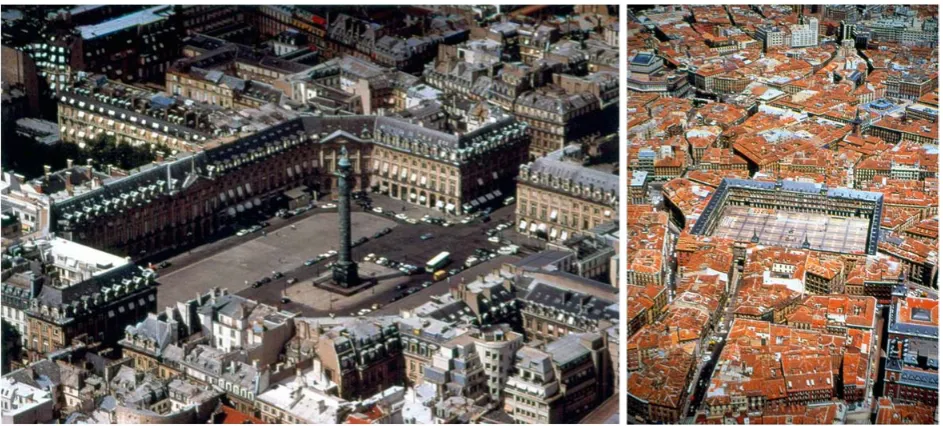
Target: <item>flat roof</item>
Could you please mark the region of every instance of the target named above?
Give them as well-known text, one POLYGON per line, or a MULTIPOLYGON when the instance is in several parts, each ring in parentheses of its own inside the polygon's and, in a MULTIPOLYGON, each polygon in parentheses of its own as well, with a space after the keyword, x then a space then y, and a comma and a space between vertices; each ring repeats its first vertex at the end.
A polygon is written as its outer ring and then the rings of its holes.
POLYGON ((77 28, 81 34, 82 38, 88 40, 103 36, 136 26, 145 25, 167 19, 167 15, 161 14, 169 10, 172 6, 163 5, 146 9, 103 22, 98 24, 82 26, 77 28))

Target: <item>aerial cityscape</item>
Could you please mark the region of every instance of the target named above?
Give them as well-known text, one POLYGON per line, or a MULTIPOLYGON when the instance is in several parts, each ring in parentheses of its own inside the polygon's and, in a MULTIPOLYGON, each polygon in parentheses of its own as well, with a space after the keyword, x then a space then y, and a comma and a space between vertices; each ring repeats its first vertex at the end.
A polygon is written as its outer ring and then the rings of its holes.
POLYGON ((521 6, 112 5, 2 7, 2 418, 4 423, 618 423, 621 382, 620 210, 620 24, 618 6, 521 6))
POLYGON ((938 424, 938 183, 939 16, 937 6, 871 5, 675 5, 628 7, 627 48, 626 226, 624 264, 627 274, 626 387, 629 424, 938 424))

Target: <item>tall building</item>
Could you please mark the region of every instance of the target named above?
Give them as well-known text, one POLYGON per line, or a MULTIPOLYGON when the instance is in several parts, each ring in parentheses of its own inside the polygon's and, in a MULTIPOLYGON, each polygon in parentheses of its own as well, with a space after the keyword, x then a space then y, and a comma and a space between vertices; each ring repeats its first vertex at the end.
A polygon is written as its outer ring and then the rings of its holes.
POLYGON ((790 26, 791 37, 790 42, 790 46, 794 48, 803 47, 811 47, 818 46, 819 38, 819 23, 818 18, 807 18, 807 23, 790 26))
POLYGON ((583 155, 579 146, 568 146, 521 166, 517 184, 517 228, 519 232, 552 241, 563 241, 582 231, 587 231, 606 222, 616 220, 615 209, 618 204, 619 176, 582 166, 583 155))

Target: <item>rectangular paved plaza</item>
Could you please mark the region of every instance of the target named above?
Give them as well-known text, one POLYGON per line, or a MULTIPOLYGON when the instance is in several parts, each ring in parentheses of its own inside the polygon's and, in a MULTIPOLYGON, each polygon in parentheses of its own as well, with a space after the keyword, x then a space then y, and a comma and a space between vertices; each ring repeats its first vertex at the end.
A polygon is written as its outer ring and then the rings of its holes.
POLYGON ((726 206, 712 235, 731 238, 738 241, 750 241, 755 232, 759 239, 759 243, 765 245, 801 248, 804 240, 808 239, 811 249, 830 252, 851 253, 863 252, 866 248, 869 225, 867 218, 838 217, 814 213, 781 211, 741 206, 726 206))
MULTIPOLYGON (((316 213, 296 223, 294 228, 286 227, 270 232, 264 237, 257 233, 258 237, 160 277, 161 286, 158 292, 158 306, 163 307, 175 302, 192 299, 199 293, 204 293, 213 287, 229 288, 230 292, 235 293, 247 287, 246 281, 251 283, 275 271, 286 272, 300 267, 304 261, 330 250, 337 250, 339 239, 338 215, 334 212, 316 213)), ((354 212, 351 218, 352 240, 364 236, 369 237, 384 227, 397 227, 394 221, 365 213, 354 212)))

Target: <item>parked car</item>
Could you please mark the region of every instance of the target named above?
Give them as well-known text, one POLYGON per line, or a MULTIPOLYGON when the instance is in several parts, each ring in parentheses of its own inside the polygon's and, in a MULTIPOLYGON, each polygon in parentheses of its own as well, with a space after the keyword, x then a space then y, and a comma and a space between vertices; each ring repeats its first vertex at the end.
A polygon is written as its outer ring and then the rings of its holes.
POLYGON ((488 241, 492 243, 500 243, 500 238, 497 236, 492 236, 488 238, 488 241))
POLYGON ((384 211, 385 210, 381 207, 375 207, 371 210, 374 212, 382 214, 384 211))
POLYGON ((279 279, 283 277, 284 276, 283 273, 276 271, 274 271, 272 277, 275 279, 279 279))
POLYGON ((420 236, 420 239, 425 241, 430 239, 433 238, 433 234, 431 233, 425 233, 420 236))
POLYGON ((318 259, 309 259, 304 262, 305 267, 306 266, 311 266, 317 263, 318 259))
POLYGON ((424 281, 421 285, 422 288, 426 288, 430 287, 433 283, 430 281, 424 281))
POLYGON ((243 236, 249 233, 250 232, 246 229, 241 229, 235 234, 238 236, 243 236))
POLYGON ((171 263, 167 261, 166 261, 159 263, 158 266, 159 269, 163 269, 171 266, 171 263))
POLYGON ((284 304, 290 303, 292 301, 287 297, 282 297, 280 300, 281 303, 284 304))
POLYGON ((297 282, 297 279, 295 278, 290 278, 285 282, 289 285, 291 285, 297 282))
POLYGON ((448 275, 451 276, 457 275, 457 274, 461 272, 461 270, 456 268, 457 269, 451 269, 448 271, 448 275))
POLYGON ((409 217, 402 213, 398 213, 400 214, 396 214, 395 217, 396 219, 405 220, 409 217))
POLYGON ((269 284, 267 283, 271 282, 271 278, 267 277, 263 277, 260 281, 263 284, 269 284))

